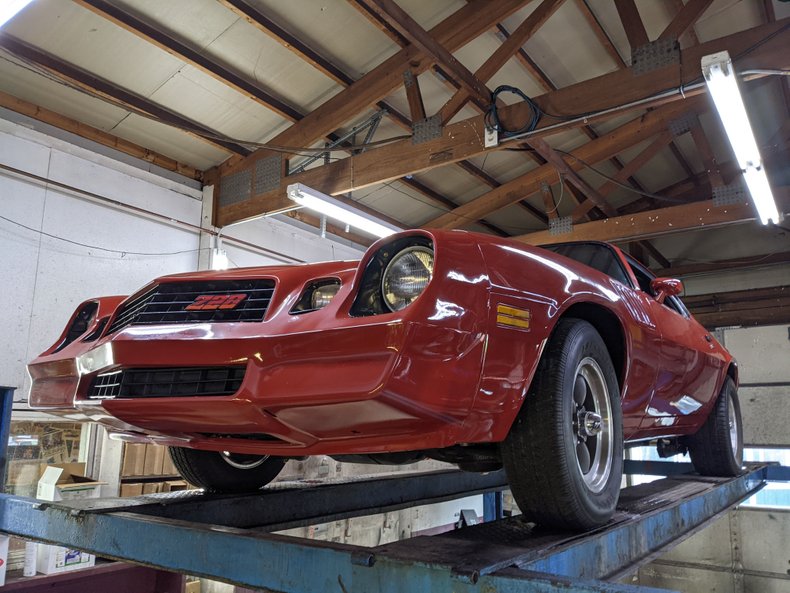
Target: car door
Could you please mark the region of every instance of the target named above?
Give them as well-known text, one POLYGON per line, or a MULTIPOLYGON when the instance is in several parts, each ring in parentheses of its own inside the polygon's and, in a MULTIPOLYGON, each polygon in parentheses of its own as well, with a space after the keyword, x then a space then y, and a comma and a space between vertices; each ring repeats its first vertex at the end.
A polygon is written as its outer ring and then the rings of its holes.
POLYGON ((655 389, 642 424, 642 428, 656 428, 668 426, 682 426, 694 422, 689 418, 715 396, 718 379, 721 375, 724 362, 710 334, 694 320, 677 297, 668 297, 660 304, 649 286, 655 275, 628 256, 627 260, 639 285, 640 299, 658 327, 660 334, 660 365, 657 373, 655 389))

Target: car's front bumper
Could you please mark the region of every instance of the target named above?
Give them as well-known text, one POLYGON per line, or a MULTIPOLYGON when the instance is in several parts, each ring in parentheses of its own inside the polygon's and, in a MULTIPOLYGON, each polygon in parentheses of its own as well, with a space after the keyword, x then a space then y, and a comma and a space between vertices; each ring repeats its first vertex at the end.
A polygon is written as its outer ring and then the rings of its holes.
POLYGON ((95 369, 81 357, 37 361, 29 366, 32 382, 31 405, 73 418, 98 421, 128 438, 208 449, 290 455, 359 453, 434 448, 454 444, 477 393, 485 346, 484 334, 436 324, 399 319, 379 320, 369 318, 351 326, 280 335, 235 337, 230 328, 207 325, 169 327, 129 328, 97 348, 112 349, 97 358, 112 364, 95 369), (89 400, 89 389, 98 374, 112 370, 154 367, 221 366, 243 365, 247 368, 239 391, 226 396, 161 397, 89 400))

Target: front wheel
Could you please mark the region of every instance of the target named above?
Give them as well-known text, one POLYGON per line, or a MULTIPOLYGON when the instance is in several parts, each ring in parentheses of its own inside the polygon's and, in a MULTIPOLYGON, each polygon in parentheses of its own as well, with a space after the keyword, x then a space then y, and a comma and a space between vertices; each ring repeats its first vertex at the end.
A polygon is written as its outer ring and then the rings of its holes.
POLYGON ((547 345, 522 408, 501 448, 503 460, 514 498, 526 518, 539 524, 565 529, 586 530, 606 523, 614 513, 618 498, 623 466, 622 416, 617 378, 607 349, 601 337, 590 323, 578 319, 562 319, 558 323, 547 345))
POLYGON ((174 464, 180 475, 187 481, 195 486, 214 492, 231 492, 235 493, 256 491, 276 478, 284 465, 285 459, 277 457, 208 451, 177 447, 169 447, 169 453, 174 464))
POLYGON ((692 463, 698 473, 709 476, 735 476, 740 472, 743 460, 743 437, 739 402, 736 387, 732 378, 727 375, 715 405, 702 428, 696 433, 685 439, 692 463))

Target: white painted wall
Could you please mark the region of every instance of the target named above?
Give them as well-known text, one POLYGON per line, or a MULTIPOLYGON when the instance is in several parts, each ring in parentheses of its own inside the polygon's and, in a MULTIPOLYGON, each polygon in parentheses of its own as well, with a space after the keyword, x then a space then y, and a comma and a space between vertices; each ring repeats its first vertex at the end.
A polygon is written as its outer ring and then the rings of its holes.
MULTIPOLYGON (((95 202, 64 190, 0 170, 0 215, 10 220, 0 219, 0 271, 3 289, 0 293, 0 331, 4 344, 0 358, 0 384, 17 387, 17 400, 27 395, 25 364, 54 342, 74 309, 81 301, 99 295, 128 294, 159 275, 198 269, 199 238, 197 231, 166 223, 113 206, 95 202), (120 252, 111 252, 70 243, 43 234, 120 252)), ((201 224, 202 191, 147 171, 148 163, 129 164, 32 130, 24 126, 0 119, 0 163, 11 167, 195 225, 201 224)), ((228 234, 288 255, 299 260, 359 259, 360 249, 326 239, 279 220, 265 219, 230 229, 228 234)), ((289 258, 266 257, 248 249, 241 249, 228 242, 225 246, 233 262, 240 266, 280 264, 289 258)))

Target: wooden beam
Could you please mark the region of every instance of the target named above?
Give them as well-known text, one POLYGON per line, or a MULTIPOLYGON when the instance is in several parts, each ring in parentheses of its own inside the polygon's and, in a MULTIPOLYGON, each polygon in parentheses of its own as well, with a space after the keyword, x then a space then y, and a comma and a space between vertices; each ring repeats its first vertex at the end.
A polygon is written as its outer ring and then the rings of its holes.
MULTIPOLYGON (((684 36, 688 37, 688 43, 685 45, 695 45, 700 42, 692 25, 686 32, 684 36)), ((671 0, 671 2, 676 11, 680 12, 683 8, 684 4, 683 0, 671 0)))
POLYGON ((629 66, 622 57, 614 45, 597 17, 590 7, 586 0, 576 0, 577 5, 601 44, 616 64, 618 68, 626 68, 629 66))
POLYGON ((551 220, 559 217, 557 209, 557 205, 554 199, 551 187, 546 183, 541 183, 541 193, 547 217, 551 220))
MULTIPOLYGON (((653 158, 672 141, 672 134, 668 131, 664 131, 615 175, 612 180, 605 181, 597 190, 600 195, 604 198, 608 197, 617 187, 617 183, 622 183, 648 163, 653 158)), ((589 199, 575 208, 572 214, 574 222, 578 222, 591 209, 597 205, 589 199)))
POLYGON ((697 20, 707 9, 714 0, 689 0, 680 10, 669 24, 660 35, 658 39, 669 39, 673 38, 678 39, 690 28, 692 27, 697 20))
POLYGON ((1 33, 0 38, 0 47, 23 60, 34 63, 64 81, 85 90, 89 94, 106 100, 124 109, 143 112, 167 125, 175 127, 182 131, 223 150, 243 156, 249 155, 251 151, 236 142, 220 139, 219 133, 130 91, 121 88, 108 81, 98 77, 14 37, 7 33, 1 33))
MULTIPOLYGON (((595 240, 613 242, 619 242, 644 239, 686 231, 716 228, 753 221, 756 217, 753 205, 747 200, 736 204, 720 207, 714 206, 712 200, 703 201, 674 206, 574 225, 572 233, 553 235, 546 231, 535 232, 517 237, 517 239, 535 245, 558 243, 571 240, 576 241, 595 240)), ((781 187, 782 191, 775 192, 780 211, 787 211, 790 206, 790 192, 781 187)))
POLYGON ((790 251, 765 254, 713 261, 705 263, 673 264, 657 271, 657 275, 678 277, 680 278, 702 274, 771 266, 790 263, 790 251))
POLYGON ((426 114, 418 79, 417 75, 411 70, 407 70, 403 72, 404 83, 410 114, 412 121, 418 121, 426 118, 426 114))
POLYGON ((699 155, 703 162, 713 188, 724 186, 725 184, 723 179, 712 148, 697 116, 692 118, 690 129, 691 134, 699 155))
POLYGON ((790 322, 790 286, 777 286, 775 287, 698 295, 684 297, 684 302, 697 320, 709 330, 718 327, 772 325, 790 322))
POLYGON ((283 99, 276 96, 274 92, 246 79, 230 69, 211 60, 207 53, 179 41, 160 29, 134 16, 105 0, 74 0, 78 4, 170 54, 225 84, 252 100, 292 122, 301 118, 301 114, 297 108, 289 104, 283 99))
MULTIPOLYGON (((668 121, 676 117, 687 109, 700 107, 704 104, 698 97, 682 104, 670 104, 646 114, 627 123, 606 135, 591 141, 575 150, 571 154, 581 160, 594 164, 606 159, 651 137, 665 129, 668 121)), ((500 209, 512 203, 514 199, 538 191, 541 182, 552 183, 556 175, 556 171, 553 166, 544 165, 501 186, 445 215, 438 217, 425 226, 452 228, 463 226, 464 222, 500 209)), ((582 168, 581 161, 570 158, 567 165, 577 171, 582 168)))
POLYGON ((408 40, 380 17, 378 13, 369 6, 365 0, 345 0, 349 3, 363 16, 378 29, 386 35, 393 41, 402 47, 408 45, 408 40))
POLYGON ((24 115, 105 146, 153 164, 157 166, 197 180, 202 180, 203 172, 193 167, 184 164, 162 154, 68 117, 0 91, 0 106, 20 114, 24 115))
POLYGON ((526 142, 531 146, 545 159, 570 183, 584 194, 596 206, 609 216, 613 216, 617 214, 616 209, 590 185, 580 177, 556 151, 552 148, 543 139, 537 138, 526 142))
MULTIPOLYGON (((750 50, 738 60, 740 69, 754 67, 784 69, 790 67, 790 36, 776 35, 790 20, 786 19, 773 24, 760 26, 681 51, 684 68, 680 80, 676 66, 657 70, 648 77, 634 78, 629 70, 619 70, 545 94, 535 99, 536 103, 548 113, 578 113, 610 108, 677 86, 679 82, 687 85, 701 75, 699 64, 701 56, 726 49, 734 56, 750 50)), ((409 140, 403 140, 321 167, 320 172, 308 171, 284 180, 285 184, 299 181, 331 194, 378 183, 466 159, 487 151, 482 142, 484 125, 482 116, 475 117, 444 127, 441 137, 416 146, 409 140)), ((253 199, 221 209, 221 217, 227 222, 263 212, 280 210, 286 202, 284 187, 257 195, 253 199)), ((507 124, 515 125, 528 115, 528 106, 519 103, 500 108, 500 115, 507 124)), ((676 117, 691 106, 692 97, 706 91, 703 87, 686 87, 684 106, 675 111, 672 117, 676 117)), ((642 108, 680 100, 682 96, 678 94, 654 99, 642 104, 642 108)), ((586 124, 595 117, 573 122, 551 131, 555 132, 586 124)), ((244 165, 230 170, 243 170, 254 165, 254 157, 244 165)), ((481 210, 490 212, 498 208, 487 205, 481 210)), ((605 116, 624 115, 626 109, 605 116)), ((496 2, 489 6, 499 7, 505 2, 496 2)), ((615 150, 602 158, 608 158, 620 150, 615 150)), ((508 197, 502 207, 514 201, 508 197)), ((541 135, 542 123, 534 136, 541 135)), ((458 219, 468 219, 465 214, 458 219)))
POLYGON ((636 48, 646 44, 650 41, 639 13, 634 0, 615 0, 615 5, 632 51, 636 48))
MULTIPOLYGON (((533 11, 505 40, 474 73, 476 79, 487 83, 545 22, 552 16, 565 0, 543 0, 538 8, 533 11)), ((461 110, 471 96, 466 88, 462 88, 451 97, 439 111, 443 124, 448 121, 461 110)))
MULTIPOLYGON (((271 144, 299 147, 309 146, 314 142, 340 127, 359 113, 396 90, 402 83, 402 72, 411 66, 417 74, 429 68, 434 60, 422 54, 417 47, 410 45, 388 58, 346 89, 335 95, 294 125, 285 130, 272 139, 271 144)), ((474 0, 461 8, 430 31, 432 38, 450 52, 458 49, 522 7, 526 0, 501 0, 493 4, 485 0, 474 0)), ((251 165, 251 160, 241 163, 234 159, 220 167, 223 174, 251 165)))
POLYGON ((413 19, 393 0, 371 0, 371 6, 385 21, 424 53, 447 69, 459 84, 483 107, 487 105, 490 100, 490 90, 439 42, 413 19))

